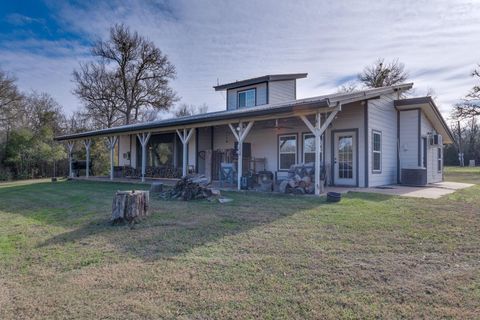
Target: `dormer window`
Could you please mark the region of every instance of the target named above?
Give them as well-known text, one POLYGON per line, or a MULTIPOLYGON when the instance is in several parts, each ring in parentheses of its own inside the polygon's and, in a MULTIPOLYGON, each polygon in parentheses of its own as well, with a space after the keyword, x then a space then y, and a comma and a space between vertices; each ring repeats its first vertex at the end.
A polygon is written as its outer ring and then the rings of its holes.
POLYGON ((239 108, 246 107, 252 107, 256 105, 256 89, 250 89, 246 90, 240 91, 236 94, 238 94, 238 106, 239 108))

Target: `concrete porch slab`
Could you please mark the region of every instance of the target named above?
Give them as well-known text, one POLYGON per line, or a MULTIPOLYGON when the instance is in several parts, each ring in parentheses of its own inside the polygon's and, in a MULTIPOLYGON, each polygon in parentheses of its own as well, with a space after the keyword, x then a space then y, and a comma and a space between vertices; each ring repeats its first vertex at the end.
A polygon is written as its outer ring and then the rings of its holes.
POLYGON ((458 190, 474 186, 473 184, 452 182, 445 181, 445 182, 436 183, 423 187, 417 187, 398 185, 392 185, 379 187, 363 188, 353 188, 331 187, 327 189, 330 191, 345 193, 350 191, 357 192, 368 192, 389 195, 411 197, 420 198, 437 199, 443 196, 453 193, 458 190))

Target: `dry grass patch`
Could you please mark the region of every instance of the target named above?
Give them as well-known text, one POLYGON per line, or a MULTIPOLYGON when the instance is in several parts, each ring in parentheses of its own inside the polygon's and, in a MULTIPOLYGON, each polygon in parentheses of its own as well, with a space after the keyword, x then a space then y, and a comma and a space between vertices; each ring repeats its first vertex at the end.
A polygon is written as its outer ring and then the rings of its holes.
POLYGON ((114 190, 140 187, 102 183, 76 182, 46 183, 9 185, 0 192, 0 318, 114 318, 137 319, 179 318, 269 318, 273 319, 310 318, 474 318, 478 315, 480 296, 480 212, 480 187, 476 186, 436 200, 394 197, 352 192, 339 204, 330 205, 318 198, 234 193, 227 195, 235 201, 223 205, 206 202, 186 202, 152 200, 152 217, 133 228, 109 226, 108 218, 114 190))

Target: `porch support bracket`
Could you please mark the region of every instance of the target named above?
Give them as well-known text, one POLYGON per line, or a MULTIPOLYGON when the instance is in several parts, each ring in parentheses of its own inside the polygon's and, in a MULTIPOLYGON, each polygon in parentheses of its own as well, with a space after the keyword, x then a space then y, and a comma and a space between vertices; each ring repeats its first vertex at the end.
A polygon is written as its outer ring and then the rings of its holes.
POLYGON ((241 191, 241 180, 243 173, 243 143, 254 124, 254 121, 249 121, 245 127, 244 124, 241 120, 238 125, 237 131, 231 123, 228 124, 230 129, 232 132, 238 143, 238 152, 237 185, 237 189, 241 191))
POLYGON ((88 180, 89 176, 90 160, 90 155, 91 139, 86 139, 83 141, 86 149, 86 177, 88 180))
POLYGON ((113 180, 114 178, 114 155, 115 145, 117 144, 118 138, 117 136, 112 136, 105 138, 107 139, 106 144, 110 152, 110 180, 113 180))
POLYGON ((315 122, 313 125, 310 121, 305 115, 299 115, 300 118, 315 137, 315 194, 320 195, 323 191, 324 182, 320 180, 320 173, 321 167, 320 160, 320 151, 322 148, 322 136, 328 127, 332 122, 337 114, 341 109, 341 105, 337 103, 337 105, 329 114, 325 120, 325 121, 322 125, 322 112, 317 112, 315 115, 315 122))
POLYGON ((187 174, 187 167, 188 161, 187 163, 188 151, 188 145, 193 133, 194 129, 195 128, 184 128, 181 133, 181 131, 177 129, 176 131, 183 145, 183 158, 182 175, 184 178, 187 174))
POLYGON ((151 132, 144 132, 140 134, 136 134, 142 147, 142 160, 141 177, 141 181, 145 183, 146 163, 146 156, 147 158, 146 150, 148 142, 151 136, 151 132))

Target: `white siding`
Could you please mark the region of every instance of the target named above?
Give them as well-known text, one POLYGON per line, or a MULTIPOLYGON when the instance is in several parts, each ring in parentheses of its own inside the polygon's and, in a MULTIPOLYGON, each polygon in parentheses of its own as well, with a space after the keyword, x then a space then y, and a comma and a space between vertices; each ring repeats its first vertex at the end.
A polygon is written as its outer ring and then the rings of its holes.
POLYGON ((397 183, 397 112, 393 103, 396 95, 384 95, 380 99, 370 100, 368 103, 368 164, 369 186, 378 186, 397 183), (373 167, 373 157, 372 132, 373 130, 381 132, 381 172, 372 173, 373 167))
POLYGON ((275 81, 269 82, 268 87, 269 98, 268 100, 269 104, 273 104, 281 102, 295 100, 296 98, 296 80, 286 80, 284 81, 275 81))
POLYGON ((364 127, 365 121, 364 116, 365 112, 365 108, 360 102, 352 104, 344 105, 333 121, 332 126, 326 130, 325 145, 325 163, 328 171, 329 181, 332 181, 332 167, 333 163, 332 154, 332 131, 335 130, 358 129, 357 137, 358 141, 357 155, 358 159, 358 186, 365 186, 365 131, 364 127))
MULTIPOLYGON (((439 182, 443 180, 443 172, 438 170, 438 148, 441 147, 443 150, 443 146, 432 146, 427 139, 427 182, 430 183, 439 182)), ((426 117, 422 111, 421 116, 421 134, 422 138, 427 137, 429 133, 436 133, 430 121, 426 117)))
POLYGON ((239 88, 227 90, 227 110, 232 110, 237 109, 237 104, 238 106, 237 99, 238 95, 236 94, 240 91, 242 91, 254 88, 256 89, 256 105, 263 105, 267 104, 267 84, 265 83, 261 83, 255 85, 247 86, 239 88))
POLYGON ((400 169, 405 168, 418 168, 418 143, 419 133, 418 122, 419 110, 409 110, 407 111, 400 111, 400 169))
MULTIPOLYGON (((278 136, 285 134, 297 134, 297 163, 303 162, 302 138, 302 134, 310 132, 304 124, 299 121, 298 125, 289 126, 289 128, 264 128, 254 125, 251 131, 244 142, 251 143, 252 157, 266 158, 266 170, 276 172, 279 179, 286 177, 287 173, 283 171, 278 171, 278 136)), ((335 119, 331 128, 326 130, 325 137, 324 155, 329 177, 331 174, 331 165, 332 161, 331 154, 331 145, 330 145, 332 130, 358 129, 358 168, 359 186, 365 186, 365 169, 364 165, 365 161, 364 144, 364 107, 359 103, 344 106, 335 119)), ((228 127, 224 126, 219 126, 214 128, 214 149, 232 149, 236 140, 228 127)))
POLYGON ((119 166, 131 166, 135 167, 136 161, 136 156, 135 147, 136 139, 134 135, 131 142, 132 147, 131 152, 131 160, 127 160, 127 154, 130 150, 130 135, 119 136, 118 146, 119 148, 119 166))

